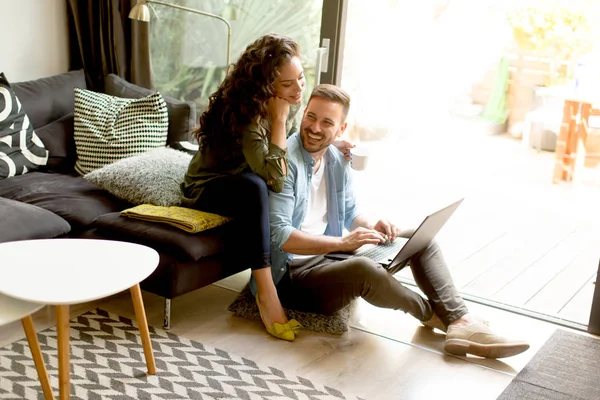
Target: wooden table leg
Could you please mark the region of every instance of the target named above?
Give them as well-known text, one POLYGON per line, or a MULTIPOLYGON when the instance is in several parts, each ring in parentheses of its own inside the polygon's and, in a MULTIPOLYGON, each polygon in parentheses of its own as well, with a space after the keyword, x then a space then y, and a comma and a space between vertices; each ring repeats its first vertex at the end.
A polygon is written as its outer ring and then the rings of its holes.
POLYGON ((134 309, 140 333, 144 352, 148 371, 148 374, 152 375, 156 375, 156 367, 150 337, 149 330, 140 287, 138 283, 130 288, 134 309))
POLYGON ((36 369, 42 388, 44 396, 46 400, 54 400, 54 397, 41 351, 36 332, 34 328, 33 321, 31 316, 27 316, 21 320, 32 355, 36 369))
POLYGON ((57 308, 57 329, 58 351, 59 386, 59 396, 60 400, 66 400, 70 399, 70 359, 69 336, 69 305, 59 305, 57 308))

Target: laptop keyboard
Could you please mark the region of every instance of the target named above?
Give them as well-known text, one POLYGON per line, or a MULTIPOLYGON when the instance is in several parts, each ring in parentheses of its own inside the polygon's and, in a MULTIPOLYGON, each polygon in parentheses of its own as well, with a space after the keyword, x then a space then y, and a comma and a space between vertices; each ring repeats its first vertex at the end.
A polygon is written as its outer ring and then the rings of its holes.
POLYGON ((379 262, 384 261, 388 261, 388 259, 390 263, 407 241, 407 239, 403 238, 398 238, 393 242, 385 244, 366 246, 362 249, 356 252, 354 256, 363 256, 375 261, 379 262))

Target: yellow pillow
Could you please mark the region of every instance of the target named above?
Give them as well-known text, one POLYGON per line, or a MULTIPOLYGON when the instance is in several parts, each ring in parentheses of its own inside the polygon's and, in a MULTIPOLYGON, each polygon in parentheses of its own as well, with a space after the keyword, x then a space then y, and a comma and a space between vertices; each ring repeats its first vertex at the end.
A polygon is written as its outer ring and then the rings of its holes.
POLYGON ((218 215, 189 208, 174 206, 165 207, 148 204, 143 204, 132 208, 121 211, 120 215, 131 218, 152 222, 166 223, 190 233, 198 233, 224 224, 232 220, 231 218, 218 215))

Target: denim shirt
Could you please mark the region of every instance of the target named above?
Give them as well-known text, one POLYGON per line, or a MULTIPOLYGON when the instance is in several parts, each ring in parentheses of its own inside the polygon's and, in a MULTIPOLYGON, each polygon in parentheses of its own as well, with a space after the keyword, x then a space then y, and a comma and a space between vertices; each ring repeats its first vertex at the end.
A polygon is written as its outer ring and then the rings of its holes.
MULTIPOLYGON (((306 215, 311 182, 315 162, 312 157, 303 147, 299 132, 287 138, 288 152, 288 172, 283 189, 280 193, 269 192, 271 255, 273 280, 276 285, 287 271, 287 260, 291 259, 291 255, 282 249, 294 230, 302 228, 302 224, 306 215)), ((327 226, 324 235, 342 237, 343 228, 350 230, 352 221, 359 215, 353 190, 349 163, 344 158, 342 153, 331 145, 325 153, 324 160, 326 164, 327 194, 327 226)), ((256 284, 252 277, 250 289, 256 295, 256 284)))

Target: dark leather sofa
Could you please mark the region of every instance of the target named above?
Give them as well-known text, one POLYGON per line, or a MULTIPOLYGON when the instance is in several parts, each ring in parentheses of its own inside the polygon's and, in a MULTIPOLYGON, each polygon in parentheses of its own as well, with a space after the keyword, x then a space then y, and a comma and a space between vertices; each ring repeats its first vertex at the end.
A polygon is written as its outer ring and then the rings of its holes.
MULTIPOLYGON (((74 171, 76 155, 73 135, 74 87, 86 88, 84 73, 80 70, 32 81, 11 84, 37 134, 50 154, 48 165, 43 169, 29 172, 23 175, 0 180, 0 241, 35 239, 53 237, 70 237, 127 241, 146 245, 155 249, 160 254, 160 262, 154 273, 141 283, 141 288, 165 298, 165 312, 164 327, 169 329, 171 300, 243 270, 244 264, 236 245, 243 237, 243 233, 236 230, 235 222, 197 234, 190 234, 168 225, 134 220, 120 216, 119 211, 132 206, 85 180, 74 171)), ((180 141, 187 141, 196 122, 196 113, 194 104, 166 98, 169 116, 168 146, 178 148, 180 141)), ((106 79, 105 93, 121 97, 138 98, 151 92, 110 74, 106 79)), ((43 255, 39 255, 39 262, 43 262, 43 255)))

